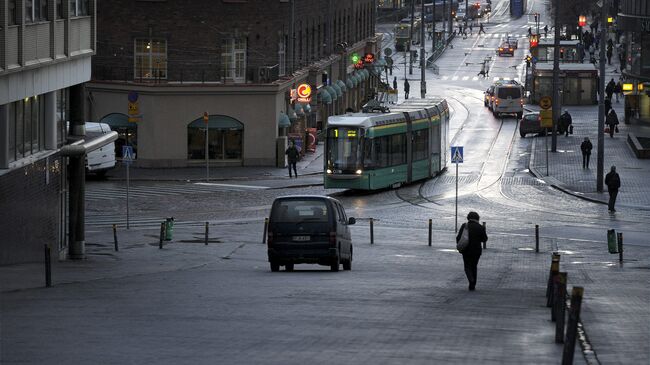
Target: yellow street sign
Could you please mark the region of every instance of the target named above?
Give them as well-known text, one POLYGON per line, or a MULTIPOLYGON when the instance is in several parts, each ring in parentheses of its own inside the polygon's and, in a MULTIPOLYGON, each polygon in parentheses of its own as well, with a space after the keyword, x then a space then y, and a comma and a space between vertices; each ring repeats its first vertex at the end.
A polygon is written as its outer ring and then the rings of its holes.
POLYGON ((544 128, 552 128, 553 126, 552 110, 541 110, 540 113, 540 126, 544 128))
POLYGON ((552 106, 552 100, 550 96, 545 96, 541 98, 540 99, 539 104, 542 109, 550 109, 552 106))

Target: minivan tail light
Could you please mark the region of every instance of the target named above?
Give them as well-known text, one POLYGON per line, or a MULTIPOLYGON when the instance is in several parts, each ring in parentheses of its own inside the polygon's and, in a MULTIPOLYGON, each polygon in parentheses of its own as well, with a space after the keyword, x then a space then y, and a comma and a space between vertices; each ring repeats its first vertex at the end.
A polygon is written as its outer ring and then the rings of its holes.
POLYGON ((335 247, 336 245, 336 238, 337 236, 336 232, 330 232, 329 235, 329 242, 331 246, 335 247))

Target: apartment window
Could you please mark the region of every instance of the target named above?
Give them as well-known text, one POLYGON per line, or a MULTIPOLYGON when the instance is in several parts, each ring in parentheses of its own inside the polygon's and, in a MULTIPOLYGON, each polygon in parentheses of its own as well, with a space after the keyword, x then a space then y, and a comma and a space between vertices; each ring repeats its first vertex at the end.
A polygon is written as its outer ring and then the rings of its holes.
POLYGON ((56 17, 57 19, 61 19, 64 18, 63 13, 63 0, 56 0, 56 17))
POLYGON ((246 56, 247 40, 243 36, 238 38, 222 39, 221 54, 221 73, 225 79, 237 82, 245 82, 246 66, 246 56))
POLYGON ((136 79, 167 79, 167 47, 166 40, 162 39, 144 39, 140 38, 135 40, 134 63, 134 74, 136 79))
POLYGON ((9 0, 8 3, 8 17, 9 15, 8 21, 8 25, 13 25, 17 24, 16 17, 17 17, 16 8, 16 0, 9 0))
POLYGON ((84 16, 89 15, 89 0, 70 0, 70 15, 73 16, 84 16))
POLYGON ((280 39, 280 40, 278 44, 278 58, 279 72, 279 76, 282 76, 286 74, 286 42, 285 37, 281 34, 280 39))
POLYGON ((69 101, 69 89, 65 88, 66 89, 60 89, 56 91, 56 112, 57 134, 57 143, 59 147, 64 144, 66 140, 67 131, 66 125, 68 120, 69 110, 68 99, 69 101))
POLYGON ((9 104, 9 161, 12 162, 31 155, 39 151, 44 150, 45 141, 44 104, 40 98, 35 96, 9 104))
POLYGON ((43 21, 47 20, 47 4, 48 0, 25 0, 25 22, 34 22, 43 21))

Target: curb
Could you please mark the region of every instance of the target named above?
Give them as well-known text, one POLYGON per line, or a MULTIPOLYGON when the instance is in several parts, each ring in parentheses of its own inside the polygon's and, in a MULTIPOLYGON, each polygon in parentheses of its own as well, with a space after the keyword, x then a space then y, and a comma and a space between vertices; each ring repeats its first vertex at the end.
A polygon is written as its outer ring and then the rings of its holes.
MULTIPOLYGON (((205 178, 163 178, 153 177, 151 178, 130 178, 129 180, 133 182, 205 182, 205 178)), ((210 182, 242 181, 274 180, 282 180, 286 178, 285 176, 271 175, 270 176, 248 177, 215 178, 210 178, 210 182)), ((104 180, 109 181, 126 181, 126 177, 113 177, 109 176, 104 180)), ((300 176, 313 176, 322 175, 322 172, 313 172, 309 173, 304 173, 300 176)))

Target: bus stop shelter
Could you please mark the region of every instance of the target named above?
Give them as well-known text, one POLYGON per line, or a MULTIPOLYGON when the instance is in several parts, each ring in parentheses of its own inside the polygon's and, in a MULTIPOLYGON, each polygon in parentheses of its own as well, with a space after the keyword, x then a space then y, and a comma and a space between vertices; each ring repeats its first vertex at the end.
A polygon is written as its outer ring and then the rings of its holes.
MULTIPOLYGON (((598 72, 594 64, 588 63, 562 63, 559 65, 560 71, 561 105, 591 105, 597 103, 598 72)), ((531 91, 531 102, 537 103, 542 96, 553 96, 553 90, 552 86, 553 78, 553 63, 537 63, 533 77, 533 87, 531 91)))

